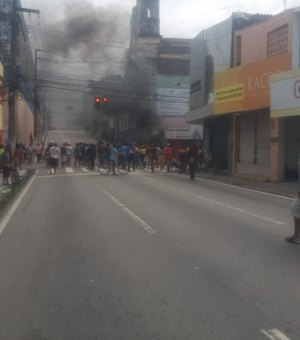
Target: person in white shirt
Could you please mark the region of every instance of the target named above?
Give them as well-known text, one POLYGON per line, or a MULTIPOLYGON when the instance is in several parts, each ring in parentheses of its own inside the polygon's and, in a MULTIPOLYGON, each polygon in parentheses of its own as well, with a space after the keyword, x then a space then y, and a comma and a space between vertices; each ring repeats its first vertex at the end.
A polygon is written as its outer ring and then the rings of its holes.
POLYGON ((54 175, 56 172, 56 170, 58 166, 58 162, 61 154, 60 148, 57 145, 57 143, 55 143, 54 146, 51 147, 49 152, 50 154, 50 174, 52 174, 52 169, 54 169, 54 175))

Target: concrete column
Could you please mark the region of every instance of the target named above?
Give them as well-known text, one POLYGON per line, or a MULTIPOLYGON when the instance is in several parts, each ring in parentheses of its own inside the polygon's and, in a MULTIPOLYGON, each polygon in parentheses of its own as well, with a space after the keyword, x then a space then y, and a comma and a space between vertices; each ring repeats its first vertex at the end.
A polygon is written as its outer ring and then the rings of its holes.
POLYGON ((279 182, 281 179, 279 165, 279 136, 280 138, 279 131, 279 127, 280 129, 279 122, 279 118, 271 118, 271 138, 270 143, 271 153, 271 157, 270 176, 271 182, 279 182))
POLYGON ((237 172, 237 164, 239 160, 239 155, 240 135, 239 122, 239 118, 238 114, 233 114, 233 118, 232 141, 232 175, 235 176, 236 176, 237 172))

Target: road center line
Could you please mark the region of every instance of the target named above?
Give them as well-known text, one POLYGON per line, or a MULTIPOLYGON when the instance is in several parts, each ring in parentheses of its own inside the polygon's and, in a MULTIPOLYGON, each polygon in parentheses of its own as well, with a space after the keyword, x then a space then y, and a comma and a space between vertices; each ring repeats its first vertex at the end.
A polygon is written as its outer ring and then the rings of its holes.
POLYGON ((21 193, 9 210, 3 219, 0 224, 0 235, 1 235, 7 225, 15 212, 19 206, 30 187, 34 181, 37 175, 37 172, 31 179, 25 188, 21 193))
POLYGON ((129 209, 119 201, 112 195, 108 192, 106 190, 102 189, 105 194, 124 212, 132 218, 147 232, 151 234, 155 234, 157 232, 151 227, 144 221, 129 209))
POLYGON ((273 340, 292 340, 290 339, 277 329, 274 329, 266 330, 263 329, 260 331, 270 339, 273 340))

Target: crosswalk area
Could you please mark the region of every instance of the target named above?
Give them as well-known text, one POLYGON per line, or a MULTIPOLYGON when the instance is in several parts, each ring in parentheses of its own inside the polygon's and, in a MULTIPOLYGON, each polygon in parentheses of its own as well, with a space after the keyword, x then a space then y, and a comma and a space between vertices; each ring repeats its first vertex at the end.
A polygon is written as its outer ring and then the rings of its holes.
MULTIPOLYGON (((99 167, 95 166, 94 170, 92 170, 84 166, 80 166, 82 167, 75 167, 77 168, 71 167, 58 167, 56 171, 56 174, 53 173, 53 168, 52 170, 52 174, 50 174, 50 169, 46 167, 43 167, 39 169, 38 176, 41 177, 65 176, 92 175, 97 175, 102 176, 100 172, 99 173, 98 168, 99 167)), ((147 171, 144 169, 138 169, 134 170, 130 170, 129 175, 136 175, 145 173, 147 171)), ((118 174, 117 170, 115 174, 118 174)))
MULTIPOLYGON (((102 176, 100 172, 98 170, 98 166, 95 166, 94 170, 92 170, 84 166, 80 166, 82 167, 58 167, 56 171, 56 174, 54 174, 52 169, 52 174, 50 174, 50 169, 46 167, 43 167, 39 169, 38 177, 42 177, 64 176, 81 175, 98 175, 102 176)), ((141 175, 147 173, 152 173, 151 169, 145 168, 138 168, 134 170, 130 170, 129 175, 141 175)), ((155 169, 155 173, 153 174, 162 174, 166 173, 166 169, 161 170, 159 169, 155 169)), ((116 174, 118 174, 118 171, 116 171, 116 174)))
POLYGON ((95 170, 91 170, 86 167, 81 166, 83 167, 75 167, 77 168, 71 167, 58 167, 55 174, 54 175, 54 171, 52 168, 52 175, 50 172, 50 168, 44 167, 39 169, 38 176, 43 177, 54 176, 83 175, 94 175, 99 174, 97 166, 93 169, 95 170))

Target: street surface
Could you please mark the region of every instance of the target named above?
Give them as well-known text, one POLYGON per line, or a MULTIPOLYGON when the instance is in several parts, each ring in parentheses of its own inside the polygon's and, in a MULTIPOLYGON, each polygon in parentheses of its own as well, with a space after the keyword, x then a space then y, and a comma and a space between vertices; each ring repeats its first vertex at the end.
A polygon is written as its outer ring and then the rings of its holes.
MULTIPOLYGON (((300 339, 299 317, 300 313, 300 246, 284 243, 284 237, 293 231, 293 223, 290 214, 291 200, 276 196, 203 180, 190 181, 187 176, 138 170, 125 176, 101 176, 95 171, 90 173, 84 168, 58 169, 57 175, 51 175, 42 164, 40 169, 9 219, 0 226, 0 293, 0 340, 132 340, 136 339, 191 340, 205 339, 220 340, 300 339)), ((49 138, 57 141, 84 142, 87 135, 51 131, 49 138)))

